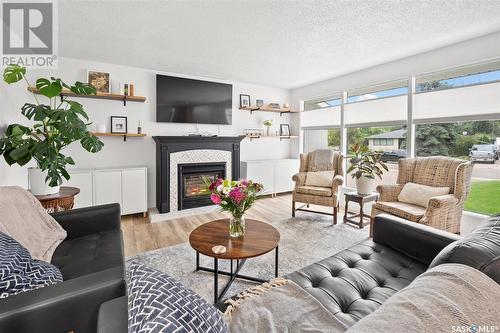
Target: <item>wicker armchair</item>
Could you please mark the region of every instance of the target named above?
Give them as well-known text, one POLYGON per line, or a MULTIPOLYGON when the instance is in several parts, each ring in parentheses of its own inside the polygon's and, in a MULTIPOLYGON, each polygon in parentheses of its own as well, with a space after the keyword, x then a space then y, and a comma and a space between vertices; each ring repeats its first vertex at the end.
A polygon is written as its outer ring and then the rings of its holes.
POLYGON ((377 185, 377 190, 380 194, 379 201, 372 206, 372 218, 381 213, 387 213, 415 222, 431 226, 438 229, 458 234, 460 230, 460 224, 464 203, 470 190, 471 180, 472 164, 463 160, 446 157, 420 157, 422 158, 404 159, 399 160, 399 173, 396 185, 377 185), (448 195, 437 196, 430 199, 427 207, 423 207, 398 201, 398 196, 406 182, 411 182, 430 186, 451 188, 448 195))
POLYGON ((295 217, 295 212, 299 210, 333 216, 333 223, 337 224, 337 216, 339 204, 338 199, 338 189, 343 183, 343 155, 337 152, 334 152, 331 165, 325 170, 315 170, 312 166, 311 159, 313 152, 300 155, 300 166, 299 173, 295 174, 292 178, 295 183, 295 187, 292 193, 292 216, 295 217), (307 186, 305 185, 308 172, 314 172, 316 171, 331 171, 334 177, 330 187, 307 186), (305 206, 309 207, 310 204, 333 207, 333 214, 317 211, 310 210, 302 208, 305 206), (306 205, 296 208, 296 202, 304 203, 306 205))

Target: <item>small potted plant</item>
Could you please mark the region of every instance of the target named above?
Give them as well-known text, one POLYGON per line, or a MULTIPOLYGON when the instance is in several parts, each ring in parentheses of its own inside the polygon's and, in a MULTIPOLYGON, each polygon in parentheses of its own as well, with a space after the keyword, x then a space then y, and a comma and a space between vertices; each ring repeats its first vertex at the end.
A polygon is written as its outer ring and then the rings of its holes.
MULTIPOLYGON (((17 164, 23 166, 34 159, 38 167, 28 169, 31 192, 36 195, 52 194, 58 192, 63 179, 69 180, 70 176, 66 169, 66 165, 74 165, 73 158, 63 155, 62 150, 74 142, 79 141, 83 148, 89 152, 96 153, 102 149, 103 143, 95 136, 88 131, 89 119, 81 104, 75 101, 68 100, 66 96, 59 98, 63 87, 78 95, 90 95, 96 93, 96 89, 88 84, 77 82, 73 85, 68 85, 58 78, 37 78, 35 86, 39 94, 47 98, 46 104, 40 102, 33 92, 35 103, 25 103, 21 108, 21 114, 34 123, 32 128, 15 123, 7 126, 4 137, 0 138, 0 153, 9 165, 17 164)), ((8 65, 4 71, 3 78, 6 83, 10 84, 23 80, 30 86, 26 76, 26 68, 16 65, 8 65)))
POLYGON ((354 157, 350 159, 350 165, 346 173, 351 173, 352 178, 356 178, 356 188, 358 193, 364 195, 373 193, 374 188, 374 180, 376 175, 382 180, 383 170, 388 171, 387 165, 381 161, 381 156, 378 152, 370 152, 368 146, 363 146, 359 144, 353 144, 351 149, 355 155, 354 157))
POLYGON ((270 136, 270 129, 272 125, 272 120, 266 120, 262 123, 266 126, 266 135, 269 136, 270 136))
POLYGON ((206 187, 211 194, 210 198, 213 203, 220 206, 221 209, 230 213, 231 217, 229 225, 229 231, 230 237, 239 237, 244 235, 245 231, 245 222, 244 213, 250 208, 257 198, 257 194, 263 190, 263 184, 245 180, 238 181, 224 180, 220 178, 214 181, 205 177, 204 180, 206 187))

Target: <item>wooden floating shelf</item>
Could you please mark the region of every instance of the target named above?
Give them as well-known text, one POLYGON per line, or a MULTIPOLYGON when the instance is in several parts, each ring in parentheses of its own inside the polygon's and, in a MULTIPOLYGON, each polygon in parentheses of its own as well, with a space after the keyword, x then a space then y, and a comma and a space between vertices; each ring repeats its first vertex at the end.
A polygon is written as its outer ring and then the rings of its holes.
POLYGON ((273 138, 281 140, 280 141, 284 140, 295 139, 299 137, 297 136, 247 136, 245 137, 251 140, 249 141, 253 141, 255 139, 265 139, 269 138, 269 139, 273 138))
MULTIPOLYGON (((84 98, 101 99, 116 100, 123 101, 125 106, 127 101, 136 102, 145 102, 147 97, 141 96, 130 96, 117 94, 99 93, 95 95, 84 95, 76 94, 69 90, 65 89, 60 93, 61 99, 65 96, 84 98)), ((36 94, 40 94, 37 88, 32 87, 28 87, 29 91, 36 94)))
POLYGON ((250 113, 253 113, 255 111, 274 112, 280 113, 280 115, 284 114, 285 113, 290 113, 299 112, 297 111, 292 110, 289 108, 276 108, 264 107, 251 106, 247 107, 240 107, 239 109, 241 110, 250 111, 250 113))
POLYGON ((122 137, 124 138, 124 142, 126 141, 127 137, 145 137, 148 135, 146 134, 128 133, 102 133, 92 132, 93 135, 100 137, 122 137))

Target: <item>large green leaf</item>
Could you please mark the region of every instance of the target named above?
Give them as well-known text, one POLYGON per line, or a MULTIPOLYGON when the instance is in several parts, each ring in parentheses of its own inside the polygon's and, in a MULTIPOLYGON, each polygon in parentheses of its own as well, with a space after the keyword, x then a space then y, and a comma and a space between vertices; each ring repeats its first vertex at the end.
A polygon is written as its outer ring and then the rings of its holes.
POLYGON ((26 68, 18 65, 10 65, 6 67, 4 71, 3 78, 6 83, 11 84, 19 81, 23 78, 26 73, 26 68))
POLYGON ((89 118, 87 114, 83 109, 83 107, 80 103, 73 101, 67 101, 67 102, 70 106, 69 110, 68 111, 76 113, 74 114, 79 114, 87 120, 89 120, 89 118))
POLYGON ((72 86, 71 85, 70 90, 76 94, 83 95, 95 95, 96 93, 96 88, 91 85, 87 83, 83 83, 79 81, 77 81, 74 86, 72 86))
POLYGON ((89 134, 89 135, 82 139, 81 142, 82 147, 86 150, 90 152, 95 153, 100 151, 104 145, 105 144, 96 137, 96 136, 89 134))
POLYGON ((27 162, 22 164, 19 162, 27 161, 25 160, 29 157, 28 162, 31 157, 30 150, 30 144, 27 142, 22 145, 16 148, 9 153, 9 156, 15 161, 21 165, 23 165, 27 163, 27 162))
POLYGON ((59 95, 62 91, 62 86, 61 82, 57 81, 51 81, 47 79, 43 78, 39 78, 36 82, 36 87, 40 93, 41 94, 47 97, 51 98, 59 95))
POLYGON ((46 105, 40 104, 42 105, 37 105, 29 103, 25 103, 21 109, 22 111, 21 113, 27 118, 31 120, 33 117, 33 120, 38 121, 42 121, 50 115, 51 111, 50 107, 46 105))

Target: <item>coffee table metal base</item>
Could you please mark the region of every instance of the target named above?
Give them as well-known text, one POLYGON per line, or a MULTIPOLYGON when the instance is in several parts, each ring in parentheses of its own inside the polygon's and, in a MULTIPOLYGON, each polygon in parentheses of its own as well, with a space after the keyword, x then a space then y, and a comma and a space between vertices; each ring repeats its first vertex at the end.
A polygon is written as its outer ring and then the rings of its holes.
MULTIPOLYGON (((214 269, 211 268, 200 266, 200 253, 196 251, 196 271, 205 271, 209 272, 214 273, 214 304, 219 303, 224 297, 226 293, 236 278, 261 283, 270 282, 267 280, 250 276, 239 274, 239 272, 245 263, 247 259, 230 259, 230 272, 219 270, 219 259, 214 257, 214 269), (218 284, 219 274, 227 276, 230 276, 230 279, 224 287, 222 291, 219 294, 219 286, 218 284), (233 271, 234 266, 233 261, 236 261, 236 269, 233 271)), ((278 246, 275 249, 275 277, 278 277, 278 265, 279 257, 278 246)))

